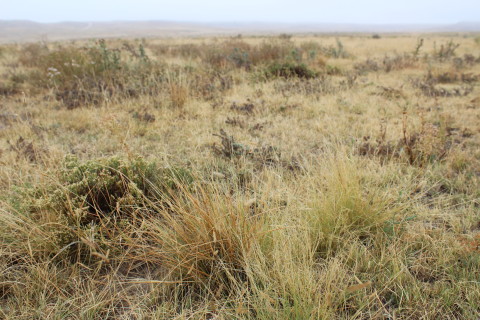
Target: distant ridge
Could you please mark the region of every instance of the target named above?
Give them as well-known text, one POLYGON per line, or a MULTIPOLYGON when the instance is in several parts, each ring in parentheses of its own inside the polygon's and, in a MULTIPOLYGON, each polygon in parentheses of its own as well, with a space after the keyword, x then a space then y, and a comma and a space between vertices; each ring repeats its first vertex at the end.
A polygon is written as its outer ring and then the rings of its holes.
POLYGON ((370 32, 385 33, 434 32, 480 32, 480 22, 462 22, 450 25, 408 24, 343 24, 335 23, 303 24, 269 23, 254 22, 248 23, 206 23, 184 22, 154 21, 123 21, 101 22, 74 22, 42 23, 18 20, 12 21, 0 20, 0 43, 7 43, 16 42, 49 41, 108 37, 189 37, 214 35, 253 34, 298 33, 366 33, 370 32))

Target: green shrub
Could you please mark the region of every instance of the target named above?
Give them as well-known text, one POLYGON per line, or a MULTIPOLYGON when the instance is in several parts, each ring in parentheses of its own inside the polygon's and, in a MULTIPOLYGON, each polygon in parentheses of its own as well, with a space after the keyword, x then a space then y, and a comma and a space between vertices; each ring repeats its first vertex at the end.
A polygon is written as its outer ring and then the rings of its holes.
POLYGON ((155 76, 155 72, 159 68, 154 68, 154 64, 149 60, 142 45, 139 48, 139 53, 129 46, 122 49, 112 49, 108 48, 105 41, 101 40, 94 46, 79 48, 71 46, 67 47, 59 47, 50 51, 46 46, 32 45, 25 48, 20 52, 19 62, 23 65, 32 69, 29 80, 35 86, 52 89, 57 99, 62 102, 69 108, 75 108, 87 104, 98 104, 110 100, 115 97, 125 97, 136 96, 141 93, 148 93, 152 91, 151 86, 157 83, 150 79, 155 76), (122 58, 122 52, 130 55, 129 59, 122 58))
POLYGON ((293 63, 285 62, 287 63, 275 63, 271 64, 264 70, 264 74, 265 78, 273 78, 277 77, 288 78, 300 78, 309 79, 317 77, 318 73, 313 70, 309 69, 308 66, 302 63, 301 64, 293 63))
POLYGON ((155 217, 162 209, 170 214, 172 206, 182 198, 182 192, 187 192, 194 179, 188 170, 181 168, 161 168, 154 162, 147 161, 142 158, 125 159, 114 157, 85 161, 81 161, 75 157, 67 157, 55 182, 46 185, 26 186, 17 190, 15 195, 9 202, 14 210, 5 216, 5 230, 16 230, 17 236, 9 240, 12 246, 22 246, 21 251, 27 254, 34 252, 34 258, 41 260, 47 257, 69 258, 66 261, 80 261, 85 264, 108 260, 108 253, 120 255, 124 252, 126 239, 130 236, 130 229, 137 228, 148 217, 155 217))
POLYGON ((238 48, 234 48, 233 52, 229 55, 228 59, 238 68, 244 68, 248 70, 249 69, 251 65, 251 61, 249 55, 249 53, 238 48))
POLYGON ((159 168, 155 162, 149 162, 141 158, 127 160, 115 157, 81 162, 77 157, 67 157, 59 176, 59 183, 37 191, 37 197, 40 205, 38 209, 52 209, 68 218, 70 225, 84 225, 100 222, 104 223, 111 218, 130 219, 133 214, 148 212, 149 203, 153 201, 162 201, 172 196, 172 193, 183 185, 191 185, 194 179, 188 170, 181 168, 159 168))
POLYGON ((438 49, 436 43, 434 43, 434 55, 439 61, 443 61, 451 58, 455 56, 456 54, 455 50, 456 51, 460 45, 459 43, 454 43, 453 40, 449 40, 447 43, 443 44, 442 43, 438 49))
POLYGON ((322 48, 323 54, 328 57, 337 58, 350 58, 351 54, 346 51, 342 42, 338 39, 336 41, 336 46, 331 46, 322 48))
POLYGON ((88 223, 107 215, 119 213, 120 209, 124 211, 129 207, 141 205, 144 197, 152 193, 152 187, 156 182, 158 171, 154 163, 148 163, 142 159, 137 159, 127 162, 118 158, 110 158, 94 161, 81 162, 76 158, 68 158, 62 171, 60 179, 61 187, 53 192, 52 205, 62 207, 62 211, 69 216, 73 217, 83 224, 88 223))

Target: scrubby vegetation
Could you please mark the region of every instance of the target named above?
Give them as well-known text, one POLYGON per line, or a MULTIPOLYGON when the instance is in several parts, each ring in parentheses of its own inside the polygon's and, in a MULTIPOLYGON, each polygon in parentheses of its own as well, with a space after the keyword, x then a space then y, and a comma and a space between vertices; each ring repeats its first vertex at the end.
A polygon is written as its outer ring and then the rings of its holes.
POLYGON ((408 36, 377 34, 351 37, 297 36, 151 40, 97 40, 76 42, 0 45, 0 225, 0 319, 478 319, 480 315, 480 59, 477 36, 449 37, 438 35, 408 36))

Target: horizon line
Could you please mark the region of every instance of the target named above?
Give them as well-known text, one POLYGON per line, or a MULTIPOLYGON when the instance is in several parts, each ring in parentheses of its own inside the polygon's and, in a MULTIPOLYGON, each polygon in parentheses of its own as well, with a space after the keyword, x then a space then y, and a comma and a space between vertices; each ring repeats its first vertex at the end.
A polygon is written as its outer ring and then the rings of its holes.
POLYGON ((271 21, 253 20, 249 21, 243 20, 233 20, 229 21, 223 20, 201 21, 189 20, 178 20, 156 19, 123 19, 101 20, 69 20, 49 21, 49 22, 27 19, 0 19, 0 22, 29 22, 41 24, 81 23, 103 23, 140 22, 153 22, 174 23, 207 24, 258 24, 273 25, 277 24, 288 25, 347 25, 370 26, 445 26, 463 24, 480 24, 480 20, 476 21, 463 20, 455 22, 435 23, 413 22, 390 22, 386 23, 380 22, 320 22, 308 21, 302 22, 298 21, 294 22, 288 21, 271 21))

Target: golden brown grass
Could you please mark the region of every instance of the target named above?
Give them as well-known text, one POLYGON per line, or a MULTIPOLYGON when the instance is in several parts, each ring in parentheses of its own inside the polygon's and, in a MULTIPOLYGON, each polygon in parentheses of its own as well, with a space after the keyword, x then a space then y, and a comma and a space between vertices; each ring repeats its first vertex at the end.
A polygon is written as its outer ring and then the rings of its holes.
POLYGON ((150 40, 120 40, 2 46, 0 60, 0 188, 0 319, 478 319, 480 315, 480 109, 478 36, 430 35, 339 36, 315 36, 150 40))

